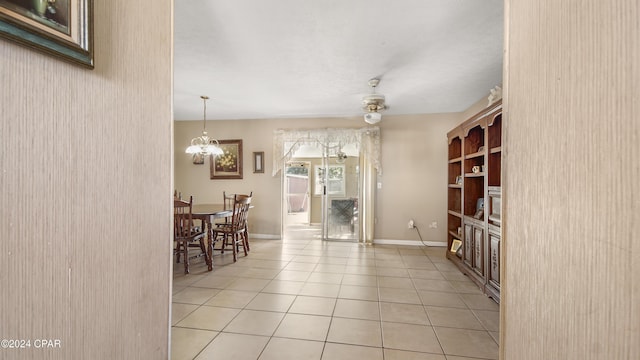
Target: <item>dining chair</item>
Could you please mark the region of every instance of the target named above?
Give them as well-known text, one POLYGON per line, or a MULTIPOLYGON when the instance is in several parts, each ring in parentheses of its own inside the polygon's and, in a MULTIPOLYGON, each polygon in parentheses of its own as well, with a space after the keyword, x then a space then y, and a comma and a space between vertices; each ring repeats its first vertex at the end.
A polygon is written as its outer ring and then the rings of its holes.
MULTIPOLYGON (((237 194, 227 194, 226 191, 223 191, 223 210, 231 210, 233 207, 234 199, 237 194)), ((245 227, 245 232, 247 251, 250 251, 249 239, 248 228, 248 217, 247 220, 247 224, 245 227)), ((231 222, 231 217, 225 217, 223 224, 231 222)), ((247 195, 242 194, 245 196, 252 197, 253 192, 252 191, 247 195)), ((215 225, 220 225, 219 223, 215 225)))
POLYGON ((249 248, 248 243, 248 236, 247 221, 248 213, 251 203, 252 195, 235 195, 232 208, 227 210, 232 210, 231 222, 217 224, 213 234, 214 241, 221 241, 222 245, 220 250, 222 254, 230 245, 233 255, 233 261, 237 262, 237 254, 241 245, 244 251, 244 255, 247 256, 249 248))
POLYGON ((174 241, 175 245, 174 254, 178 263, 180 262, 180 256, 182 253, 184 260, 185 274, 190 273, 189 268, 189 264, 190 260, 198 257, 205 256, 205 262, 209 265, 210 260, 208 256, 207 249, 205 242, 205 234, 203 230, 203 226, 198 227, 194 225, 194 221, 192 215, 192 206, 193 200, 191 196, 188 202, 180 199, 174 199, 174 241), (200 248, 200 253, 189 256, 189 248, 200 248))

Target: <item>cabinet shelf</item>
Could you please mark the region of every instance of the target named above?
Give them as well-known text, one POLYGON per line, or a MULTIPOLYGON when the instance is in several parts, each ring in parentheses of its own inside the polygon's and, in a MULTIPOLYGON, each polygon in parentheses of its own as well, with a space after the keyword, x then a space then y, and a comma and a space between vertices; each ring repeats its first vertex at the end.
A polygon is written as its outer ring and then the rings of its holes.
POLYGON ((462 185, 458 184, 449 184, 448 187, 450 188, 461 189, 462 187, 462 185))
POLYGON ((473 178, 477 178, 484 177, 485 172, 480 172, 478 173, 465 173, 465 177, 473 178))
POLYGON ((449 234, 455 238, 459 240, 461 239, 461 235, 459 235, 455 232, 451 231, 449 231, 449 234))
POLYGON ((496 146, 498 147, 491 148, 490 151, 491 154, 500 153, 501 151, 501 146, 496 146))
POLYGON ((452 164, 450 163, 454 163, 461 162, 462 161, 462 157, 459 157, 451 159, 447 162, 449 163, 452 164))
POLYGON ((452 210, 448 210, 448 214, 461 218, 462 218, 462 215, 460 211, 458 210, 459 211, 452 210))
POLYGON ((469 159, 481 157, 485 155, 485 152, 483 151, 479 151, 477 152, 465 155, 465 159, 469 159))

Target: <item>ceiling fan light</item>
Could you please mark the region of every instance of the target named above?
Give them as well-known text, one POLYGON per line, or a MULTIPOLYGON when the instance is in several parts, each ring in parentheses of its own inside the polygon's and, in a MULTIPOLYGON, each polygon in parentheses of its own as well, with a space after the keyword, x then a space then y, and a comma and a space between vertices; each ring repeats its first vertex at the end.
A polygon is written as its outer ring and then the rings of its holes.
POLYGON ((382 117, 382 114, 377 112, 369 112, 371 113, 366 113, 364 116, 364 121, 370 124, 375 124, 381 121, 382 117))

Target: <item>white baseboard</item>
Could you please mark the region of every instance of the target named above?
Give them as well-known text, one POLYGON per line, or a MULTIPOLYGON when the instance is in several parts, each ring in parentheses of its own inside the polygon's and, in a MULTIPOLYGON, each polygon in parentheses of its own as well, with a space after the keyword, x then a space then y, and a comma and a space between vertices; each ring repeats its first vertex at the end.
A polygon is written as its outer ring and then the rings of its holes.
POLYGON ((250 238, 261 239, 279 240, 282 238, 278 235, 266 234, 257 234, 251 233, 249 234, 250 238))
POLYGON ((396 245, 419 246, 424 246, 435 247, 447 247, 447 242, 425 241, 424 244, 420 241, 408 240, 384 239, 374 239, 373 242, 374 244, 387 245, 396 245))

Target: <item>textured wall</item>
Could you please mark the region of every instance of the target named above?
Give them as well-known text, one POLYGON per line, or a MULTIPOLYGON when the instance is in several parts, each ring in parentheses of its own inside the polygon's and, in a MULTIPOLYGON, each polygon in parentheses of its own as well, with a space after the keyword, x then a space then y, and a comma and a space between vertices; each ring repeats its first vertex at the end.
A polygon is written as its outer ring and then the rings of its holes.
POLYGON ((505 228, 502 309, 502 359, 640 359, 640 241, 640 194, 637 183, 640 176, 640 61, 639 5, 638 0, 565 2, 550 0, 507 1, 507 56, 505 60, 506 118, 503 143, 505 228))
POLYGON ((171 164, 171 21, 172 3, 168 1, 149 6, 145 1, 95 1, 95 70, 86 70, 0 39, 0 289, 0 338, 32 339, 32 348, 22 350, 0 349, 0 359, 167 359, 170 288, 170 195, 172 191, 171 164), (61 348, 35 349, 33 339, 60 339, 61 348))
MULTIPOLYGON (((446 196, 447 146, 446 133, 462 121, 461 114, 386 116, 379 125, 381 129, 383 172, 382 189, 378 190, 376 205, 378 222, 375 229, 376 239, 409 240, 419 241, 415 230, 406 229, 409 217, 413 217, 418 225, 425 241, 446 241, 446 196), (438 229, 429 229, 428 225, 432 220, 439 223, 438 229)), ((252 231, 259 234, 279 235, 281 219, 280 212, 280 200, 281 186, 280 177, 271 177, 272 165, 273 130, 280 129, 347 127, 357 128, 366 126, 361 117, 349 118, 248 120, 238 121, 208 121, 207 130, 218 139, 243 139, 244 157, 244 180, 209 180, 209 165, 192 165, 190 156, 184 153, 190 139, 202 132, 202 123, 197 121, 176 121, 175 126, 175 181, 177 189, 185 196, 193 195, 198 203, 220 203, 222 191, 239 192, 254 191, 256 205, 251 214, 252 231), (252 174, 252 151, 265 151, 265 174, 252 174)))

